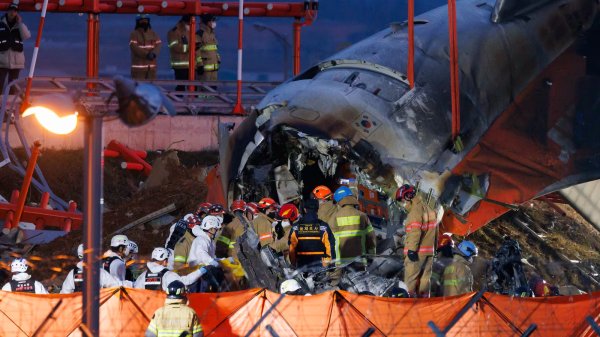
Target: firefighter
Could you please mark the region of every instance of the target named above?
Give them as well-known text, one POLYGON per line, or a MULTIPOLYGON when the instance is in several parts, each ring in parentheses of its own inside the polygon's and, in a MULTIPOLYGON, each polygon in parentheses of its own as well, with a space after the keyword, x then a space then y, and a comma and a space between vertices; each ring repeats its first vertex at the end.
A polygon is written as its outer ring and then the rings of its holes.
POLYGON ((108 272, 119 281, 126 285, 130 285, 126 282, 126 268, 125 259, 129 254, 129 241, 126 235, 114 235, 111 239, 110 249, 104 254, 103 263, 103 269, 108 272))
POLYGON ((207 215, 209 214, 210 209, 212 206, 212 204, 207 202, 202 202, 204 203, 200 203, 196 212, 196 216, 201 220, 207 215))
MULTIPOLYGON (((18 13, 18 1, 11 3, 8 7, 7 12, 0 20, 0 93, 4 94, 4 85, 18 79, 20 70, 24 68, 25 64, 25 58, 23 50, 23 41, 30 38, 31 35, 26 25, 22 22, 22 18, 18 13)), ((12 87, 9 94, 15 94, 17 88, 12 87)))
POLYGON ((195 215, 190 213, 183 217, 184 223, 186 227, 183 235, 177 242, 174 247, 174 269, 177 270, 181 268, 188 263, 188 259, 192 244, 196 237, 194 230, 201 222, 195 215))
MULTIPOLYGON (((67 294, 75 292, 81 292, 82 290, 84 277, 83 270, 83 261, 84 253, 83 244, 80 244, 77 249, 77 253, 80 260, 76 265, 76 267, 71 270, 64 281, 60 293, 63 294, 67 294)), ((100 268, 100 287, 105 288, 119 287, 122 284, 119 281, 102 268, 100 268)))
POLYGON ((255 202, 248 202, 246 205, 246 209, 244 213, 245 217, 251 222, 253 221, 258 214, 259 212, 258 208, 258 204, 255 202))
POLYGON ((245 217, 244 213, 247 206, 243 200, 236 200, 231 203, 230 209, 235 215, 232 221, 223 226, 221 233, 218 236, 216 240, 216 247, 215 252, 217 257, 223 258, 228 257, 235 257, 236 253, 235 248, 236 240, 244 233, 246 226, 249 222, 245 217))
POLYGON ((444 270, 447 266, 451 264, 453 260, 455 244, 452 238, 451 233, 443 233, 438 241, 437 251, 435 261, 433 262, 431 280, 431 296, 443 296, 443 289, 442 278, 444 270))
POLYGON ((132 79, 141 80, 152 80, 156 79, 157 67, 157 59, 161 46, 161 41, 159 37, 151 28, 149 15, 144 14, 138 14, 136 18, 135 30, 131 32, 129 44, 131 52, 131 75, 132 79))
POLYGON ((459 244, 451 264, 444 269, 443 276, 443 296, 454 296, 459 295, 473 291, 473 276, 470 267, 474 257, 478 255, 478 250, 474 243, 465 239, 459 244))
POLYGON ((137 288, 153 290, 162 290, 166 291, 169 284, 174 281, 182 281, 187 287, 200 279, 198 278, 207 273, 207 268, 202 268, 198 269, 184 276, 181 276, 167 268, 169 252, 166 248, 158 247, 152 251, 151 257, 151 261, 147 262, 147 270, 142 273, 137 279, 134 287, 137 288))
POLYGON ((218 42, 215 35, 216 21, 216 17, 211 14, 205 14, 201 16, 201 22, 198 30, 196 33, 196 58, 198 77, 199 81, 216 81, 218 78, 218 72, 221 61, 218 51, 218 42))
POLYGON ((321 185, 313 189, 312 194, 313 197, 318 200, 319 204, 318 215, 319 220, 327 223, 335 213, 337 209, 332 200, 333 193, 327 186, 321 185))
POLYGON ((274 219, 269 216, 276 210, 276 202, 271 198, 265 197, 258 202, 258 213, 252 223, 252 226, 259 239, 261 248, 274 242, 272 231, 274 219))
MULTIPOLYGON (((184 15, 171 30, 167 33, 170 56, 170 63, 174 73, 175 80, 189 80, 189 52, 190 48, 189 41, 191 15, 184 15)), ((185 85, 177 85, 175 89, 177 91, 185 91, 185 85)))
POLYGON ((145 333, 146 337, 188 336, 193 337, 203 337, 203 331, 197 315, 195 311, 187 305, 186 291, 185 284, 180 281, 174 281, 167 285, 167 298, 164 306, 158 309, 154 314, 145 333))
POLYGON ((376 242, 375 234, 370 222, 366 214, 357 209, 359 205, 358 200, 352 193, 349 187, 342 186, 334 192, 334 199, 338 205, 338 210, 334 215, 330 221, 330 226, 334 236, 335 245, 334 253, 336 257, 335 263, 339 265, 348 262, 352 262, 352 268, 360 270, 364 270, 367 262, 365 258, 358 260, 355 258, 368 254, 375 254, 376 242))
POLYGON ((11 264, 12 280, 7 283, 3 286, 1 290, 11 292, 25 292, 39 294, 49 294, 45 288, 41 283, 37 281, 32 279, 30 274, 27 273, 28 265, 28 261, 23 258, 15 258, 11 264))
POLYGON ((420 296, 429 297, 431 272, 432 270, 433 258, 439 221, 437 212, 428 204, 422 194, 418 193, 415 187, 407 184, 405 184, 398 189, 396 195, 396 201, 404 204, 404 208, 408 211, 405 228, 405 238, 404 253, 406 257, 404 262, 405 270, 404 280, 412 297, 420 296))
POLYGON ((335 259, 335 254, 332 254, 332 247, 334 247, 333 236, 328 225, 319 219, 317 213, 319 206, 318 202, 313 199, 309 199, 304 204, 305 214, 298 222, 293 225, 291 233, 289 237, 289 258, 293 267, 300 268, 304 271, 318 271, 328 266, 332 259, 335 259))
POLYGON ((289 239, 292 228, 292 224, 298 220, 299 216, 299 210, 293 203, 287 203, 282 206, 279 211, 278 214, 279 221, 276 221, 272 229, 273 231, 273 242, 269 244, 269 247, 282 256, 287 262, 289 259, 289 239))

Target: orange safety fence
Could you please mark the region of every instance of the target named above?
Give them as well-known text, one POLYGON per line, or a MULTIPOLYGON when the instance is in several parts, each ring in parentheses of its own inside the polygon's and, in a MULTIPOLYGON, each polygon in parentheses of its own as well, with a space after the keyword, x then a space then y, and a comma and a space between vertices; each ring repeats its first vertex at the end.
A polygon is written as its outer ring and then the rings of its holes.
MULTIPOLYGON (((538 326, 530 336, 594 336, 592 328, 585 320, 589 315, 598 323, 600 319, 600 292, 587 295, 539 298, 516 298, 486 293, 462 316, 456 316, 477 294, 472 293, 454 297, 425 299, 395 299, 353 294, 343 291, 335 291, 312 296, 286 296, 278 302, 281 295, 263 289, 253 289, 238 292, 189 294, 189 302, 199 315, 206 336, 245 336, 269 309, 277 304, 264 318, 253 332, 251 336, 272 336, 274 331, 279 336, 361 336, 370 330, 372 336, 436 336, 428 324, 431 320, 441 331, 457 318, 457 323, 448 331, 448 336, 520 336, 532 323, 538 326)), ((79 329, 81 322, 81 295, 36 295, 24 293, 0 292, 0 336, 84 336, 79 329)), ((165 297, 163 292, 137 289, 114 288, 101 290, 100 324, 101 336, 142 336, 155 310, 163 305, 165 297)))

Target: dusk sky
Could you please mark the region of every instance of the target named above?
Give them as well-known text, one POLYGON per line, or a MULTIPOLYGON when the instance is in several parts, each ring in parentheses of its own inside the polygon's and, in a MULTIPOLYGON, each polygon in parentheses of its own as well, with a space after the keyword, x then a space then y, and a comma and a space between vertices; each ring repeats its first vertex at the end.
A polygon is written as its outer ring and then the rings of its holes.
MULTIPOLYGON (((319 17, 311 26, 302 29, 302 49, 301 60, 303 69, 336 52, 368 36, 389 26, 390 22, 406 20, 406 1, 380 0, 321 0, 320 4, 319 17)), ((60 76, 85 76, 86 41, 86 15, 50 13, 47 17, 35 75, 60 76)), ((293 44, 292 29, 292 19, 262 18, 246 18, 244 42, 244 77, 249 80, 281 80, 283 68, 283 46, 269 31, 258 32, 252 25, 258 23, 272 27, 286 36, 289 42, 293 44)), ((130 53, 128 45, 129 35, 135 25, 135 15, 125 15, 105 14, 100 16, 100 76, 110 76, 118 74, 129 75, 130 53)), ((220 79, 234 79, 237 59, 237 18, 218 18, 217 34, 221 56, 223 61, 220 79)), ((163 47, 159 56, 159 78, 172 79, 172 71, 169 66, 169 55, 166 40, 166 35, 180 17, 161 17, 153 15, 151 19, 152 27, 163 40, 163 47)), ((38 25, 39 13, 23 13, 24 20, 34 36, 26 42, 26 57, 29 65, 38 25)), ((432 0, 425 3, 416 2, 416 14, 444 4, 446 1, 432 0)), ((288 64, 291 72, 292 60, 292 51, 290 47, 288 64)))

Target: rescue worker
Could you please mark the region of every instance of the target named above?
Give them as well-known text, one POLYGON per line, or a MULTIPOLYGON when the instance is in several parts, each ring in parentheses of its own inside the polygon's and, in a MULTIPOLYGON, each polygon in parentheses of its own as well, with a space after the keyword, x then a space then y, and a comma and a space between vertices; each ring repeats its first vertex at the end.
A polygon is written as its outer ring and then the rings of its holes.
POLYGON ((327 186, 321 185, 314 188, 312 192, 312 196, 317 200, 319 204, 318 215, 318 219, 322 221, 327 223, 335 213, 337 209, 332 200, 333 193, 327 186))
POLYGON ((201 220, 207 215, 208 215, 210 208, 212 205, 213 204, 206 202, 202 202, 204 203, 200 203, 198 207, 196 212, 196 216, 201 220))
POLYGON ((432 206, 428 205, 422 193, 418 193, 414 186, 406 184, 398 189, 396 195, 396 201, 404 203, 404 207, 408 212, 405 224, 405 238, 404 253, 406 257, 404 262, 405 270, 404 280, 412 297, 420 296, 429 297, 430 287, 430 281, 432 269, 434 250, 436 244, 438 225, 440 220, 437 213, 432 206))
MULTIPOLYGON (((60 293, 63 294, 67 294, 75 292, 81 292, 83 287, 84 276, 83 271, 83 263, 84 251, 83 244, 80 244, 77 249, 77 254, 80 261, 76 265, 68 274, 63 283, 60 293)), ((102 268, 100 268, 100 287, 105 288, 119 287, 121 284, 119 281, 102 268)))
POLYGON ((48 294, 48 292, 45 288, 41 283, 37 281, 32 279, 30 274, 27 273, 28 265, 28 261, 23 258, 15 258, 11 264, 12 279, 2 287, 1 291, 16 292, 25 292, 39 294, 48 294))
MULTIPOLYGON (((219 259, 216 258, 215 251, 215 238, 221 224, 219 218, 209 215, 204 218, 199 226, 195 226, 193 231, 196 236, 190 249, 188 260, 188 265, 193 266, 206 267, 207 273, 202 278, 200 283, 190 288, 197 292, 209 292, 218 291, 224 278, 224 273, 220 266, 219 259)), ((233 263, 230 258, 229 262, 233 263)))
POLYGON ((235 247, 236 241, 244 232, 249 220, 245 218, 244 212, 245 212, 247 205, 243 200, 236 200, 231 203, 230 210, 234 213, 234 217, 232 221, 223 226, 221 233, 218 236, 216 240, 216 247, 215 252, 217 257, 223 258, 228 257, 235 257, 236 255, 235 247))
POLYGON ((247 206, 245 212, 244 212, 246 219, 248 219, 250 222, 253 221, 258 214, 259 212, 258 208, 258 204, 255 202, 250 202, 245 206, 247 206))
POLYGON ((317 213, 319 207, 318 200, 310 199, 304 202, 304 208, 305 212, 303 217, 293 225, 289 239, 289 258, 292 266, 302 269, 302 271, 319 271, 328 266, 332 259, 335 259, 335 254, 331 252, 334 245, 333 235, 328 225, 319 219, 317 213))
POLYGON ((269 247, 273 249, 276 253, 281 255, 285 260, 289 262, 289 239, 292 228, 292 224, 296 222, 299 218, 299 210, 293 203, 287 203, 280 208, 278 215, 279 221, 276 221, 273 227, 273 242, 269 244, 269 247))
POLYGON ((443 278, 443 296, 454 296, 464 294, 473 291, 473 275, 470 268, 474 257, 478 255, 478 250, 474 243, 465 239, 458 245, 458 249, 454 255, 452 263, 444 269, 443 278))
POLYGON ((175 245, 174 250, 174 269, 177 270, 184 266, 188 261, 192 244, 196 237, 194 229, 202 222, 196 216, 190 213, 183 217, 184 223, 188 225, 185 232, 183 235, 175 245))
POLYGON ((139 273, 139 268, 135 264, 139 250, 138 245, 133 241, 129 239, 128 247, 129 245, 129 255, 125 258, 126 270, 126 274, 125 279, 131 282, 135 282, 135 278, 139 273))
POLYGON ((163 337, 178 336, 201 337, 204 335, 199 319, 195 311, 187 305, 186 290, 184 283, 178 280, 170 283, 167 287, 167 297, 164 306, 158 309, 154 314, 145 333, 145 337, 163 337))
MULTIPOLYGON (((18 13, 18 7, 17 3, 11 3, 8 7, 7 12, 0 20, 0 95, 4 95, 4 87, 14 80, 18 79, 20 70, 24 68, 25 64, 25 58, 23 50, 23 41, 30 38, 31 35, 26 25, 22 22, 22 18, 18 13)), ((12 88, 9 93, 14 95, 16 88, 12 88)))
MULTIPOLYGON (((170 63, 174 73, 175 80, 189 80, 189 52, 190 48, 189 41, 191 15, 184 15, 168 33, 168 43, 170 54, 170 63)), ((185 85, 177 85, 175 89, 177 91, 185 91, 185 85)))
POLYGON ((223 206, 219 204, 213 204, 209 209, 208 215, 211 215, 217 217, 220 221, 220 225, 222 225, 218 228, 221 229, 223 224, 226 223, 230 222, 233 218, 228 219, 229 221, 225 220, 226 215, 227 215, 223 206))
POLYGON ((111 274, 116 279, 126 285, 126 269, 125 259, 129 254, 129 241, 126 235, 116 235, 111 238, 110 249, 104 254, 103 263, 103 269, 111 274))
POLYGON ((455 244, 450 233, 443 233, 438 241, 437 252, 435 260, 432 267, 431 284, 431 296, 443 296, 443 287, 442 278, 445 268, 453 262, 454 250, 455 244))
POLYGON ((151 28, 149 15, 144 14, 137 14, 135 29, 131 32, 129 45, 131 52, 131 75, 132 79, 141 80, 152 80, 156 79, 157 69, 157 58, 159 54, 161 46, 161 41, 158 35, 151 28))
POLYGON ((154 290, 162 290, 166 291, 169 284, 174 281, 180 281, 188 286, 197 281, 203 275, 207 273, 207 269, 203 267, 194 271, 189 274, 182 276, 170 270, 167 268, 169 252, 166 248, 158 247, 152 251, 151 257, 151 261, 147 262, 147 270, 142 273, 137 279, 135 283, 135 288, 154 290))
POLYGON ((349 187, 342 186, 334 192, 334 199, 338 205, 338 210, 329 222, 331 230, 334 236, 335 246, 334 253, 336 257, 336 264, 341 264, 353 261, 351 267, 360 270, 364 270, 367 262, 365 257, 356 262, 356 258, 368 254, 375 254, 376 244, 376 239, 374 231, 369 219, 366 214, 358 210, 359 204, 358 200, 353 194, 349 187))
POLYGON ((269 216, 273 213, 276 208, 276 202, 271 198, 265 197, 258 202, 258 213, 252 223, 253 230, 257 235, 259 239, 260 243, 260 248, 270 244, 275 241, 274 240, 272 231, 273 227, 274 219, 269 216))
POLYGON ((196 67, 198 75, 198 79, 201 81, 216 81, 218 78, 218 72, 221 61, 218 51, 218 42, 215 35, 216 21, 216 17, 211 14, 205 14, 201 16, 201 22, 198 30, 196 33, 196 67))

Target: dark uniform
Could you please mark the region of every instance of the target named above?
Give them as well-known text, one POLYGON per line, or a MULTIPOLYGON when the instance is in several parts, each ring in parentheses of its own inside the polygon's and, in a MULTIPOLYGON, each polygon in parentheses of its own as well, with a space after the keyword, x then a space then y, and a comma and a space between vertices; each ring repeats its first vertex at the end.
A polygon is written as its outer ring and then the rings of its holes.
POLYGON ((313 213, 307 213, 300 221, 293 226, 289 239, 289 254, 290 262, 297 268, 308 268, 312 270, 327 266, 330 261, 335 258, 335 252, 331 251, 334 245, 333 236, 329 227, 326 223, 318 219, 317 215, 313 213))

